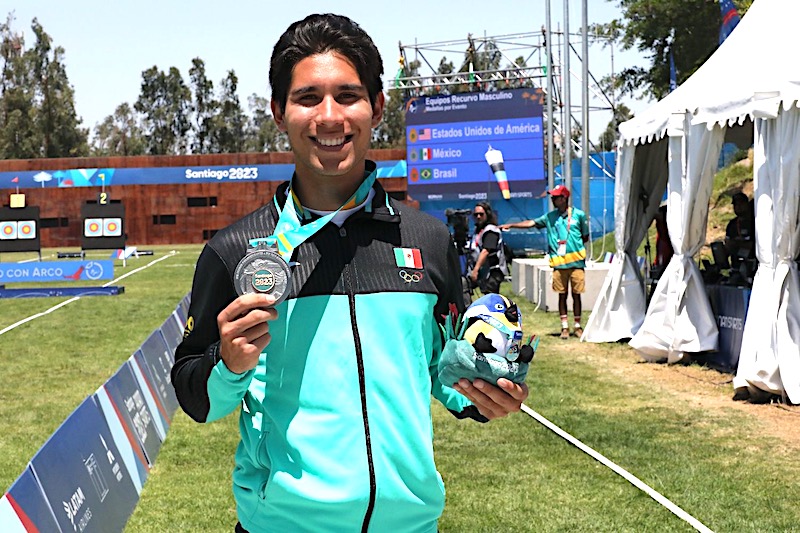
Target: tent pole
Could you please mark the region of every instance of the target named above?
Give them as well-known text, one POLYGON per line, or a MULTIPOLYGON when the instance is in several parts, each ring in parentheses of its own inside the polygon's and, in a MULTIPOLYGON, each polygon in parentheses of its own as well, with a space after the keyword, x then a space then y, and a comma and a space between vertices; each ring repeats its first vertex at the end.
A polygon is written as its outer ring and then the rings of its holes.
POLYGON ((571 116, 570 61, 570 41, 569 18, 569 0, 564 0, 563 4, 564 16, 564 34, 565 38, 564 47, 564 58, 562 74, 564 93, 564 110, 565 122, 562 128, 562 133, 564 137, 564 158, 562 162, 562 166, 565 179, 565 186, 572 192, 572 177, 571 166, 572 154, 571 137, 572 129, 571 124, 572 120, 571 116))
POLYGON ((552 190, 555 186, 554 173, 554 129, 553 82, 552 42, 551 21, 551 0, 546 0, 545 31, 546 73, 546 88, 547 124, 546 138, 547 142, 547 162, 548 190, 552 190))
POLYGON ((588 80, 589 76, 588 19, 588 0, 582 0, 582 136, 581 159, 581 189, 582 209, 586 215, 589 222, 590 220, 590 200, 589 196, 590 192, 589 149, 589 93, 588 80))

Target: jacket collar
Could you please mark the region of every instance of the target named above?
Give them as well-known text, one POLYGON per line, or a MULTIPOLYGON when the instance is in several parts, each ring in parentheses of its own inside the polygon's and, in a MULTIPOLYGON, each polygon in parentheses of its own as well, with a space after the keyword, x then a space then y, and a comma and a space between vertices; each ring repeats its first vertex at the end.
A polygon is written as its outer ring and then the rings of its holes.
MULTIPOLYGON (((392 200, 387 193, 378 180, 376 180, 372 188, 374 192, 372 200, 361 209, 351 215, 347 220, 367 218, 376 221, 396 223, 400 223, 400 214, 397 205, 393 205, 392 200)), ((287 192, 290 182, 284 182, 278 186, 275 195, 274 208, 277 202, 278 212, 283 206, 288 199, 287 192)), ((366 160, 364 178, 376 170, 377 166, 372 160, 366 160)), ((309 212, 307 220, 312 220, 317 217, 309 212)))

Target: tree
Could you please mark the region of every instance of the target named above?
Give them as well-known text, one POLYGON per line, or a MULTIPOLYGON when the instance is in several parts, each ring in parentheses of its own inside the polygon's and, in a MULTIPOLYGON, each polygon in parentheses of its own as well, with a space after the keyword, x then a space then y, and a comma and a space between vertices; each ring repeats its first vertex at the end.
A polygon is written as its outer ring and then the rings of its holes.
POLYGON ((32 23, 32 28, 36 38, 36 46, 27 52, 30 56, 29 64, 32 68, 38 101, 37 128, 43 143, 42 155, 49 158, 60 157, 83 156, 88 154, 88 130, 80 128, 81 121, 77 116, 74 104, 74 91, 70 85, 63 62, 64 50, 61 46, 52 48, 52 40, 35 18, 32 23))
POLYGON ((404 112, 405 102, 402 89, 391 89, 388 91, 384 111, 383 119, 379 126, 373 130, 372 147, 377 149, 400 148, 405 149, 405 116, 404 112))
POLYGON ((64 50, 60 47, 53 48, 51 39, 35 18, 32 23, 32 29, 37 41, 33 48, 25 50, 23 36, 11 30, 13 16, 9 15, 4 24, 0 25, 0 110, 0 157, 13 158, 64 157, 86 155, 88 151, 87 130, 80 128, 80 120, 76 114, 74 104, 74 92, 69 83, 63 62, 64 50))
MULTIPOLYGON (((421 92, 417 90, 406 90, 395 87, 388 91, 382 122, 373 130, 372 143, 373 148, 405 148, 406 127, 405 122, 405 104, 413 96, 419 96, 421 92)), ((407 65, 401 57, 396 78, 412 78, 418 76, 421 63, 417 60, 410 61, 407 65)), ((440 71, 449 67, 443 57, 439 67, 440 71)), ((424 94, 430 94, 432 90, 428 89, 424 94)), ((448 65, 452 67, 452 62, 448 65)))
POLYGON ((97 126, 92 150, 93 155, 102 156, 118 155, 122 156, 141 155, 145 153, 146 142, 138 122, 138 118, 127 102, 118 106, 113 115, 109 115, 97 126))
POLYGON ((133 107, 141 113, 147 153, 155 155, 161 155, 185 153, 188 145, 187 133, 190 129, 191 95, 190 91, 184 83, 179 70, 175 67, 170 67, 168 75, 154 66, 142 72, 142 81, 140 95, 133 107))
POLYGON ((2 120, 0 120, 0 157, 5 158, 34 158, 39 156, 34 119, 34 95, 32 77, 30 71, 26 66, 26 59, 23 53, 24 39, 22 35, 11 30, 13 16, 9 14, 6 21, 0 28, 2 39, 0 50, 2 57, 2 78, 0 88, 0 98, 2 98, 2 120))
POLYGON ((613 113, 613 117, 598 140, 599 145, 603 151, 611 149, 616 146, 616 143, 618 135, 617 128, 619 124, 632 118, 633 114, 629 108, 624 104, 618 104, 613 113))
POLYGON ((213 82, 207 78, 204 61, 198 57, 192 60, 192 66, 189 71, 191 86, 194 98, 192 107, 193 125, 193 133, 192 152, 200 154, 209 153, 210 149, 210 131, 212 127, 212 120, 219 107, 219 103, 214 97, 213 82))
MULTIPOLYGON (((651 63, 647 66, 635 66, 624 69, 615 79, 615 86, 625 94, 660 99, 669 92, 669 54, 673 54, 678 84, 689 77, 717 49, 721 17, 719 2, 704 0, 618 0, 623 17, 607 24, 595 25, 591 31, 608 37, 622 44, 623 51, 635 48, 644 54, 651 63)), ((739 13, 743 15, 753 0, 735 0, 739 13)))
POLYGON ((230 70, 222 81, 217 112, 212 119, 212 127, 209 132, 211 151, 219 153, 231 153, 240 152, 244 149, 245 141, 245 132, 246 118, 243 112, 237 95, 238 79, 234 71, 230 70))
POLYGON ((289 147, 286 135, 279 131, 271 114, 269 100, 254 93, 248 98, 248 105, 251 115, 247 122, 245 138, 245 150, 259 152, 287 151, 289 147))

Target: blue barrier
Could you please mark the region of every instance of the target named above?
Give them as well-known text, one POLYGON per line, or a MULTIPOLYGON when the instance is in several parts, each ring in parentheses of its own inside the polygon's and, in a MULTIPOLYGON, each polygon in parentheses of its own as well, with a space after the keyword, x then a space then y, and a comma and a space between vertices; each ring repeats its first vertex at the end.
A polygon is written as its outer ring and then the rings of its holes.
POLYGON ((187 294, 161 326, 152 333, 135 353, 91 396, 85 399, 36 453, 25 470, 0 499, 0 532, 62 531, 105 532, 123 530, 137 503, 143 486, 165 439, 172 417, 178 406, 170 380, 174 349, 180 341, 187 317, 190 294, 187 294))
POLYGON ((5 531, 24 533, 34 531, 60 531, 53 511, 43 491, 30 466, 28 466, 12 485, 0 501, 0 523, 5 531))

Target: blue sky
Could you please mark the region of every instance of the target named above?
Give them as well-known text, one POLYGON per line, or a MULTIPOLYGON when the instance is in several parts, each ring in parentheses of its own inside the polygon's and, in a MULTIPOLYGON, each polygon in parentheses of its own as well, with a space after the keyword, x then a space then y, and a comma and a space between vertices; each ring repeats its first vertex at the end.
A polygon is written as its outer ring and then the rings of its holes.
MULTIPOLYGON (((196 0, 191 2, 143 0, 73 0, 65 3, 52 0, 13 0, 2 14, 14 13, 13 30, 25 33, 26 47, 34 45, 30 24, 35 16, 56 44, 64 48, 67 73, 75 90, 77 111, 85 126, 93 127, 123 102, 133 104, 138 97, 142 71, 154 66, 166 71, 173 66, 178 68, 187 82, 192 58, 199 57, 205 61, 207 74, 217 87, 228 70, 233 69, 239 79, 239 96, 245 110, 249 94, 268 96, 267 81, 269 57, 274 43, 289 24, 315 12, 334 12, 350 16, 370 34, 381 52, 387 77, 393 77, 397 69, 398 42, 408 45, 466 39, 468 33, 478 36, 496 36, 539 31, 545 22, 545 1, 498 0, 492 2, 469 0, 437 0, 426 2, 388 2, 355 0, 337 3, 314 0, 277 2, 271 1, 227 1, 196 0)), ((615 2, 589 0, 589 23, 607 22, 620 15, 615 2)), ((595 44, 589 53, 590 69, 597 79, 611 72, 611 52, 595 44)), ((636 51, 623 52, 614 48, 614 71, 644 61, 636 51)), ((595 140, 611 117, 605 111, 590 114, 590 132, 595 140)), ((570 0, 570 31, 578 32, 581 21, 581 1, 570 0)), ((563 0, 551 0, 553 30, 564 24, 563 0)), ((573 79, 572 104, 579 107, 581 100, 579 82, 573 79)), ((635 111, 647 107, 646 101, 625 99, 625 103, 635 111)), ((426 57, 436 65, 444 53, 426 52, 426 57)), ((580 73, 580 63, 573 57, 571 68, 580 73)), ((459 67, 462 56, 447 56, 459 67)), ((580 118, 580 109, 576 106, 573 113, 580 118)))

